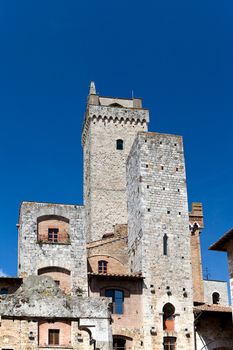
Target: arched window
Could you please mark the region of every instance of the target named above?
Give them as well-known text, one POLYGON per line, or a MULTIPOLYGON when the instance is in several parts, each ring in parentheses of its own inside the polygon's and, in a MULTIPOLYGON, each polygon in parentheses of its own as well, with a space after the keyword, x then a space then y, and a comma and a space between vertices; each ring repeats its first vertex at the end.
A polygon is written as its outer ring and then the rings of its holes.
POLYGON ((164 341, 163 345, 164 345, 163 349, 166 350, 175 350, 176 348, 176 338, 174 337, 164 337, 164 341))
POLYGON ((98 262, 98 273, 107 273, 107 261, 101 260, 99 261, 98 262))
POLYGON ((111 298, 112 298, 112 313, 115 314, 123 314, 124 293, 122 290, 114 289, 109 289, 105 291, 105 296, 111 298))
POLYGON ((119 150, 123 150, 124 144, 123 140, 121 139, 117 139, 116 142, 116 149, 119 150))
POLYGON ((169 331, 174 331, 174 317, 175 309, 173 305, 169 303, 168 303, 164 305, 163 310, 163 329, 169 331))
POLYGON ((168 238, 167 234, 164 234, 163 239, 163 255, 167 255, 167 254, 168 248, 167 250, 168 246, 168 238))
POLYGON ((220 294, 218 292, 214 292, 212 295, 212 298, 213 304, 219 304, 220 298, 220 294))

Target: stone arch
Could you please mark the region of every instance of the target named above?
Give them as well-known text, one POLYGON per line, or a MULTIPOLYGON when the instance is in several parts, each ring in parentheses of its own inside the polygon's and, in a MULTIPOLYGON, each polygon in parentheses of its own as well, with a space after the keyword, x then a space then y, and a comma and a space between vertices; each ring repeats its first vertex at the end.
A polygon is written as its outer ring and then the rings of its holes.
POLYGON ((70 242, 69 238, 69 220, 68 218, 61 215, 49 214, 45 214, 47 215, 41 215, 37 217, 37 236, 38 242, 45 243, 45 242, 56 243, 68 243, 70 242))
POLYGON ((163 310, 163 329, 167 331, 174 331, 175 329, 175 307, 170 303, 166 303, 163 307, 162 312, 163 310))
POLYGON ((71 287, 71 276, 70 278, 71 273, 68 269, 56 266, 48 266, 38 269, 38 275, 45 275, 50 277, 56 282, 60 289, 67 293, 70 291, 71 287))
POLYGON ((94 255, 90 257, 89 256, 88 260, 90 271, 91 272, 98 273, 98 261, 102 260, 107 262, 108 268, 108 273, 118 273, 122 274, 127 273, 127 271, 125 265, 118 259, 114 257, 107 255, 94 255))

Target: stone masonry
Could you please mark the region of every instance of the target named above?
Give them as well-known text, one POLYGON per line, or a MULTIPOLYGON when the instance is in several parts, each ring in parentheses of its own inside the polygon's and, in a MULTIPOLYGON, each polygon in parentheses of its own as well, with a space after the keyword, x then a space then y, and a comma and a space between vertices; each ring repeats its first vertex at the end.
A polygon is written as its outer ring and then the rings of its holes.
POLYGON ((141 100, 135 99, 131 100, 123 99, 104 98, 98 97, 92 87, 88 102, 83 128, 82 139, 84 155, 84 200, 86 216, 86 224, 87 240, 90 241, 101 239, 106 232, 112 232, 115 224, 127 224, 126 175, 126 161, 137 132, 142 131, 147 131, 147 125, 149 121, 149 112, 141 107, 141 100), (116 141, 119 139, 123 141, 123 150, 116 150, 116 141))
POLYGON ((180 136, 152 133, 139 133, 132 147, 127 164, 127 185, 129 220, 129 238, 128 238, 132 271, 139 271, 145 277, 143 290, 144 308, 144 349, 159 349, 163 341, 164 332, 162 319, 163 307, 166 303, 172 303, 175 308, 175 333, 171 331, 170 336, 177 336, 177 347, 181 350, 194 350, 193 335, 193 298, 190 241, 189 224, 183 144, 180 136), (165 234, 167 238, 167 245, 166 252, 164 252, 164 238, 165 234), (157 335, 152 336, 154 329, 157 335))

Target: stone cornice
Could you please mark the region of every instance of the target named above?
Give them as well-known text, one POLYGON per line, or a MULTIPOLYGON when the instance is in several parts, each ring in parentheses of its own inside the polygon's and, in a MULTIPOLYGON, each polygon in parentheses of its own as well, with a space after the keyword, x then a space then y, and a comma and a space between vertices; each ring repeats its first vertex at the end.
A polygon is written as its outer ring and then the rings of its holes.
POLYGON ((119 123, 130 124, 134 124, 134 125, 139 123, 144 124, 149 124, 149 110, 145 109, 125 108, 120 108, 104 106, 89 105, 86 113, 83 125, 82 136, 82 145, 85 145, 86 135, 91 121, 97 121, 119 123))

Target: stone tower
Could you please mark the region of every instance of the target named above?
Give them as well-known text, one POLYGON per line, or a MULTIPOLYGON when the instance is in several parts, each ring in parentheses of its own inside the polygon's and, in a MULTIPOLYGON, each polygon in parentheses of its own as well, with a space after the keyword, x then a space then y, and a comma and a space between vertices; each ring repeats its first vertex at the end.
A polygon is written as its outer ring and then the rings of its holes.
POLYGON ((148 110, 142 108, 142 104, 141 99, 127 99, 97 96, 94 82, 91 82, 82 134, 82 142, 84 154, 84 201, 86 212, 86 229, 87 241, 94 241, 102 238, 105 233, 112 232, 114 224, 127 224, 126 178, 126 161, 135 137, 139 131, 147 131, 147 127, 149 120, 149 114, 148 110))
POLYGON ((191 259, 189 223, 184 157, 182 138, 179 136, 154 133, 148 133, 140 132, 136 138, 129 156, 127 166, 127 184, 129 224, 129 234, 128 238, 131 272, 141 272, 144 278, 143 299, 144 349, 161 349, 163 344, 174 341, 180 350, 193 350, 193 301, 191 259), (164 318, 168 309, 173 311, 166 322, 173 320, 171 324, 166 327, 164 318))

